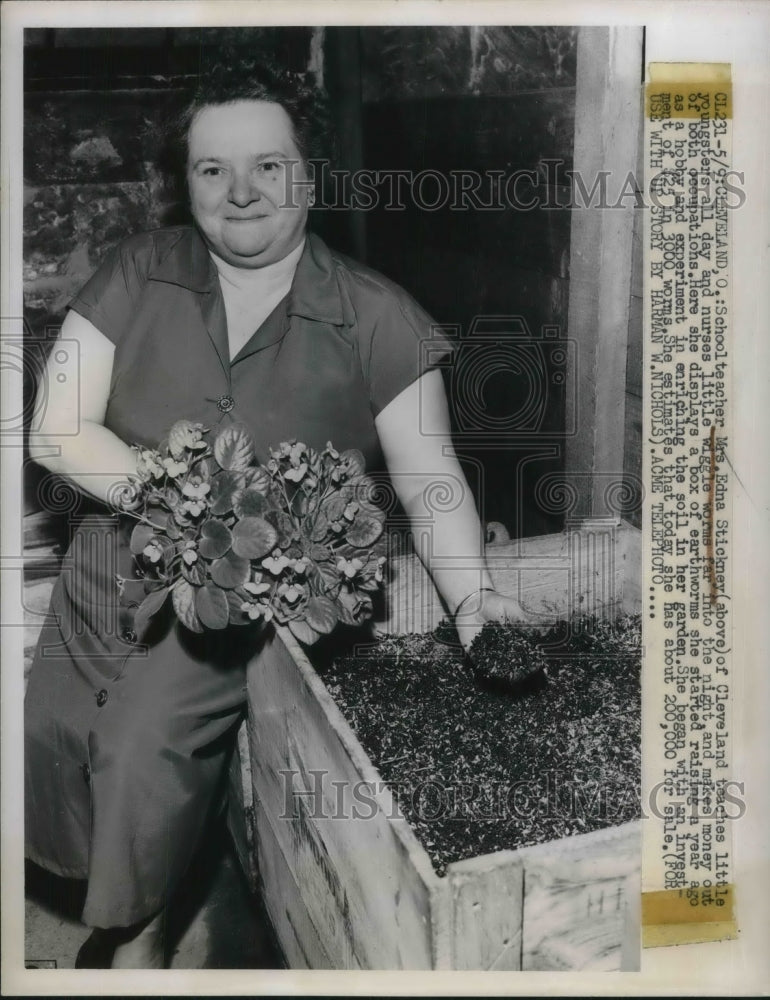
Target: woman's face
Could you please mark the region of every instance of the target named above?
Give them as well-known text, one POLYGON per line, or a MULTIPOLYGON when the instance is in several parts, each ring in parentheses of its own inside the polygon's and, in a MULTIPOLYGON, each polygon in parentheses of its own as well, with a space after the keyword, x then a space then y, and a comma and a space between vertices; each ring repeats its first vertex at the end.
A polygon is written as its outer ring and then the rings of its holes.
POLYGON ((294 140, 291 120, 281 105, 263 101, 241 101, 231 104, 204 107, 194 118, 189 131, 187 176, 192 213, 210 249, 228 263, 247 268, 257 268, 280 260, 299 245, 304 235, 308 210, 309 188, 305 167, 294 140))

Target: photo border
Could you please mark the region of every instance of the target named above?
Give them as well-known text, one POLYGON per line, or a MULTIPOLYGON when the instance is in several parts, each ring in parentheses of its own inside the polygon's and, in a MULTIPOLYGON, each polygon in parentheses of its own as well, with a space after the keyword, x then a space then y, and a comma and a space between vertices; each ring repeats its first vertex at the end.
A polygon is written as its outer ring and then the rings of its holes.
MULTIPOLYGON (((21 715, 23 676, 12 665, 22 663, 22 628, 3 628, 2 717, 2 991, 7 995, 128 994, 205 995, 282 994, 557 995, 675 993, 734 994, 766 990, 770 965, 764 935, 770 923, 768 869, 768 752, 766 709, 770 706, 765 644, 758 632, 768 604, 768 465, 760 460, 769 414, 766 371, 770 370, 767 330, 770 310, 767 276, 770 204, 767 165, 770 161, 767 106, 770 11, 765 3, 724 0, 679 3, 615 2, 516 2, 496 3, 372 2, 368 4, 279 2, 198 4, 175 0, 120 3, 41 3, 10 0, 2 5, 2 300, 3 334, 22 317, 21 274, 21 104, 22 28, 36 26, 212 26, 243 23, 304 24, 646 24, 646 61, 731 62, 734 88, 733 167, 746 173, 746 206, 732 213, 733 351, 733 467, 736 473, 733 503, 733 776, 746 782, 747 814, 733 830, 733 873, 741 934, 737 940, 643 951, 640 973, 514 973, 225 971, 221 970, 148 972, 23 971, 23 854, 20 816, 22 780, 21 715)), ((20 621, 21 599, 11 582, 21 570, 21 448, 5 447, 2 454, 2 622, 20 621)), ((20 405, 20 380, 3 371, 3 407, 20 405)))

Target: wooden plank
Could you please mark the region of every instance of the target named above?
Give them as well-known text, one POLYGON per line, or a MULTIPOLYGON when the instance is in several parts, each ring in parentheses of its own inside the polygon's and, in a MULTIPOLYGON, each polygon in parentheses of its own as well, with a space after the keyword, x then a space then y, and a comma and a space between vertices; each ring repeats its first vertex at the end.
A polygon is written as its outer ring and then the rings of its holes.
MULTIPOLYGON (((569 335, 577 342, 578 359, 567 385, 567 412, 577 412, 577 432, 566 441, 566 471, 580 491, 578 517, 611 515, 602 482, 602 474, 620 475, 624 467, 624 422, 634 206, 633 198, 625 198, 617 208, 585 207, 573 211, 570 257, 569 335)), ((642 29, 583 27, 578 35, 574 168, 589 192, 602 171, 608 171, 608 204, 616 204, 626 178, 636 169, 641 117, 641 93, 640 86, 642 29)))
MULTIPOLYGON (((626 395, 626 406, 624 440, 624 474, 627 482, 633 483, 641 480, 643 454, 643 400, 641 395, 630 391, 626 395)), ((641 528, 642 507, 640 502, 635 510, 628 510, 623 514, 634 527, 641 528)))
POLYGON ((501 851, 450 864, 447 869, 451 915, 452 968, 458 970, 512 971, 521 970, 523 902, 523 868, 516 851, 501 851))
POLYGON ((624 612, 628 614, 638 614, 642 612, 642 531, 629 525, 621 534, 619 538, 619 565, 622 582, 622 607, 624 612))
POLYGON ((626 877, 624 889, 625 907, 625 913, 624 932, 620 948, 620 971, 639 971, 641 967, 641 864, 626 877))
POLYGON ((267 756, 254 770, 259 860, 268 909, 291 968, 425 968, 502 969, 583 968, 612 969, 633 967, 634 939, 627 917, 627 898, 639 870, 639 823, 634 823, 516 851, 498 852, 450 865, 445 879, 437 879, 412 831, 392 809, 388 789, 377 791, 379 810, 368 822, 352 818, 345 795, 351 781, 380 779, 293 636, 283 633, 269 645, 269 657, 256 657, 250 668, 250 702, 258 692, 262 705, 249 724, 252 760, 261 752, 267 756), (277 802, 267 773, 278 774, 282 762, 307 777, 312 769, 339 783, 332 803, 323 786, 312 795, 302 794, 299 808, 286 813, 286 802, 277 802), (271 747, 279 751, 270 761, 271 747), (318 725, 319 711, 326 723, 318 725))
POLYGON ((586 969, 611 971, 620 969, 629 911, 627 894, 640 867, 640 825, 638 821, 521 850, 517 853, 524 870, 522 970, 586 969))
POLYGON ((616 561, 618 527, 609 518, 606 523, 603 519, 592 521, 584 530, 568 532, 571 577, 570 610, 580 613, 610 614, 620 603, 621 582, 616 561))
MULTIPOLYGON (((486 546, 486 557, 493 583, 501 592, 518 598, 524 608, 545 623, 575 613, 609 613, 622 606, 632 611, 639 608, 639 579, 629 581, 629 573, 639 574, 639 561, 630 559, 627 538, 637 539, 635 551, 639 551, 640 531, 628 525, 591 520, 587 528, 486 546), (624 605, 624 595, 628 586, 628 603, 624 605)), ((433 630, 447 613, 429 575, 416 555, 412 553, 391 559, 392 578, 388 588, 386 609, 376 625, 383 632, 425 632, 433 630)))
MULTIPOLYGON (((633 243, 631 273, 632 286, 629 307, 628 336, 628 346, 626 366, 626 382, 624 442, 624 474, 627 481, 640 480, 642 475, 643 427, 642 397, 643 393, 643 296, 644 292, 643 271, 643 249, 642 212, 635 212, 632 237, 633 243)), ((636 509, 623 511, 623 515, 637 528, 641 528, 641 495, 636 509)), ((643 144, 639 142, 639 156, 637 166, 637 178, 643 178, 643 144)))
POLYGON ((248 723, 245 719, 238 731, 237 742, 232 755, 229 778, 228 826, 236 853, 252 893, 259 892, 259 876, 256 863, 257 853, 252 777, 248 738, 248 723))
MULTIPOLYGON (((435 950, 431 926, 432 896, 439 884, 429 858, 406 821, 400 816, 390 793, 292 635, 283 633, 269 641, 248 667, 249 733, 255 801, 258 805, 260 854, 269 855, 269 866, 260 871, 267 899, 286 892, 278 875, 286 867, 298 885, 296 895, 285 901, 291 925, 306 949, 302 928, 313 925, 321 936, 330 968, 430 969, 433 965, 435 950)), ((291 946, 276 929, 288 953, 291 946)))
POLYGON ((48 548, 53 556, 55 547, 60 544, 62 533, 61 527, 62 523, 62 515, 45 510, 26 513, 23 520, 24 544, 25 553, 31 549, 43 546, 48 548))
POLYGON ((289 969, 335 969, 334 963, 324 944, 323 933, 314 926, 303 897, 296 873, 280 848, 273 832, 271 821, 265 808, 258 801, 255 805, 255 820, 257 835, 257 861, 263 893, 265 907, 289 969))

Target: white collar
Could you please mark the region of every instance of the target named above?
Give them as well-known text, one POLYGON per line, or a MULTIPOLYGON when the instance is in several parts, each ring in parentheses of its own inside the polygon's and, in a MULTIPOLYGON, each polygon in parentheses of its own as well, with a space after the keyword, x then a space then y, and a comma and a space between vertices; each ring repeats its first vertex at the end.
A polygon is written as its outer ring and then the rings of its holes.
POLYGON ((217 269, 219 275, 229 290, 251 294, 257 291, 268 292, 279 287, 290 287, 300 258, 306 245, 304 239, 282 259, 258 268, 246 268, 237 266, 225 261, 210 250, 209 253, 217 269))

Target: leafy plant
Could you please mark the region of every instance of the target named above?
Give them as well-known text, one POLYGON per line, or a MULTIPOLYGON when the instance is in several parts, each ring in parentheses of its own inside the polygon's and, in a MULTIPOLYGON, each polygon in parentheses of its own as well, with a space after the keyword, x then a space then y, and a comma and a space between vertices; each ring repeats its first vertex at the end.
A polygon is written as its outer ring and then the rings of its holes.
MULTIPOLYGON (((257 462, 253 440, 247 428, 237 422, 223 427, 209 442, 203 425, 184 420, 173 425, 166 441, 156 450, 135 446, 137 471, 132 495, 119 508, 137 520, 129 542, 144 595, 135 615, 135 631, 142 633, 170 595, 175 614, 184 626, 195 633, 257 622, 285 624, 301 642, 309 645, 341 623, 356 626, 371 617, 373 593, 383 584, 385 565, 384 513, 374 501, 374 483, 365 475, 363 455, 355 449, 339 453, 330 442, 321 453, 295 440, 281 443, 264 466, 257 462)), ((118 578, 119 587, 137 582, 118 578)))

